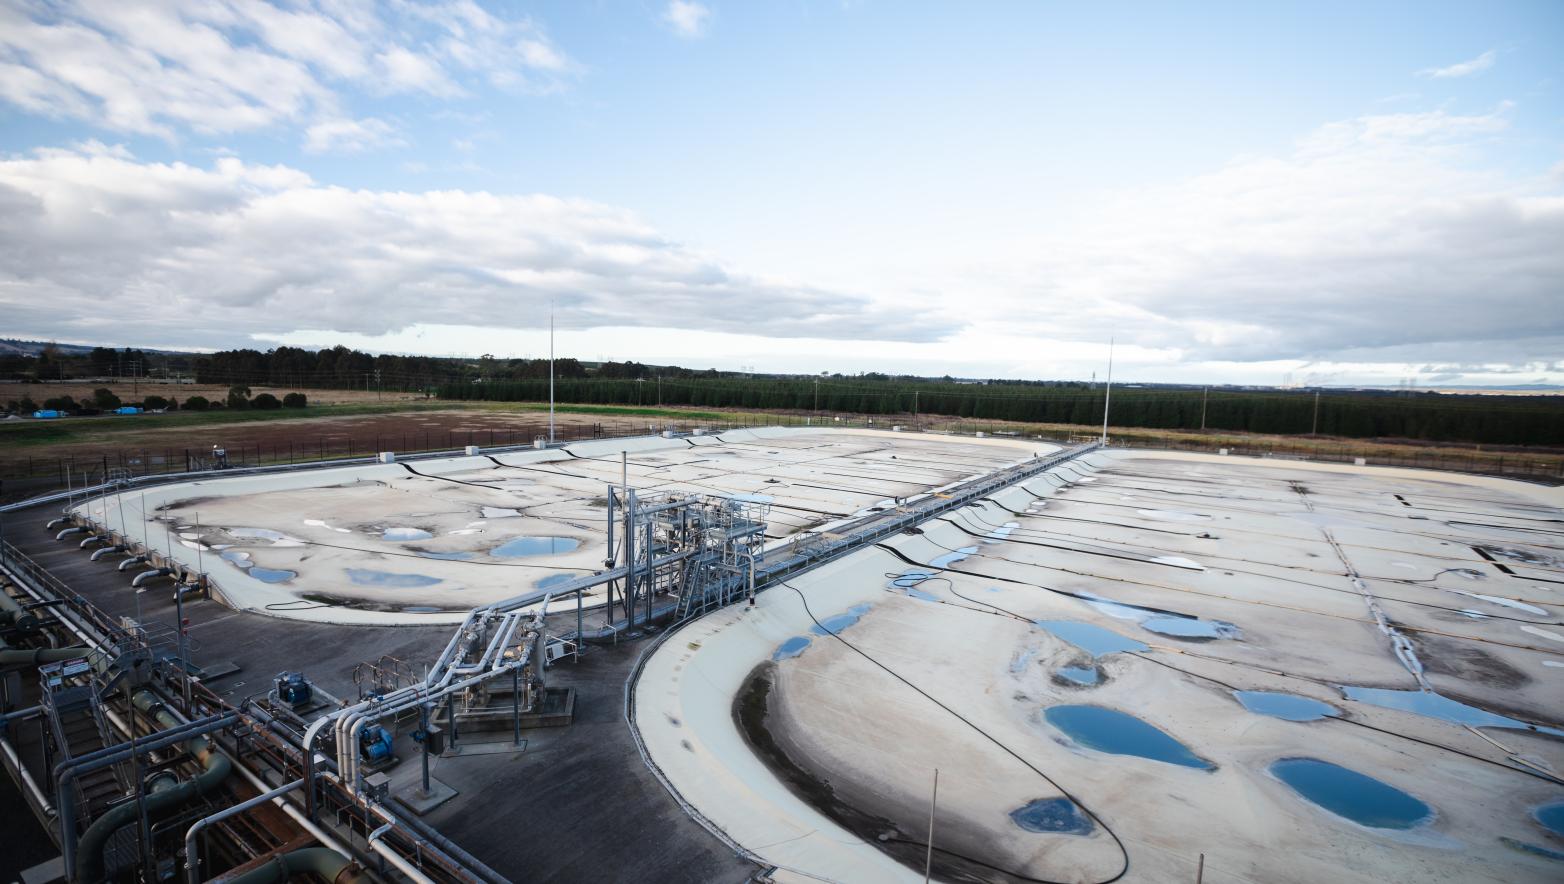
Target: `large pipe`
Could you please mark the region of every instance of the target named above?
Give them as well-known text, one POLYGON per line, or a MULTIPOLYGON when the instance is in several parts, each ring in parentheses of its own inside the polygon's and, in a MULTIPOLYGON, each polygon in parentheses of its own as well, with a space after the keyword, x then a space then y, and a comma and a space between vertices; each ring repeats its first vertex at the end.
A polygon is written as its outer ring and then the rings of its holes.
POLYGON ((55 807, 22 762, 11 741, 0 732, 0 755, 3 755, 4 763, 15 771, 25 792, 29 795, 43 814, 48 817, 54 817, 56 813, 55 807))
POLYGON ((185 839, 185 862, 188 884, 201 884, 199 851, 197 839, 199 835, 207 826, 265 803, 302 785, 304 781, 300 779, 263 793, 245 801, 200 819, 188 829, 185 839))
MULTIPOLYGON (((205 735, 196 735, 185 741, 185 748, 202 766, 202 772, 191 779, 145 796, 142 803, 149 818, 204 795, 219 786, 231 774, 232 764, 226 756, 217 751, 215 744, 205 735)), ((74 865, 74 877, 67 868, 68 879, 84 882, 96 882, 104 879, 103 850, 113 832, 135 820, 140 810, 135 802, 126 802, 112 808, 95 820, 82 835, 76 847, 73 864, 70 850, 63 851, 68 865, 74 865)), ((152 693, 143 690, 132 696, 132 703, 167 729, 180 728, 181 724, 152 693)), ((62 834, 73 829, 72 820, 62 815, 62 834)), ((221 715, 215 727, 234 719, 235 714, 221 715)), ((111 762, 101 761, 94 764, 105 764, 111 762)))
POLYGON ((130 584, 134 588, 138 588, 146 581, 159 578, 172 576, 172 570, 167 568, 157 568, 143 572, 135 576, 130 584))
POLYGON ((90 652, 90 648, 78 646, 65 648, 11 649, 0 650, 0 664, 24 664, 35 665, 47 662, 55 662, 83 657, 90 652))
POLYGON ((358 865, 335 851, 325 847, 307 847, 276 855, 261 866, 229 879, 229 884, 281 884, 296 874, 314 873, 332 884, 368 884, 371 880, 358 865))
POLYGON ((373 851, 386 859, 407 877, 417 884, 435 884, 431 879, 409 863, 393 849, 381 840, 384 834, 395 827, 395 823, 388 822, 370 834, 368 840, 368 844, 373 851))

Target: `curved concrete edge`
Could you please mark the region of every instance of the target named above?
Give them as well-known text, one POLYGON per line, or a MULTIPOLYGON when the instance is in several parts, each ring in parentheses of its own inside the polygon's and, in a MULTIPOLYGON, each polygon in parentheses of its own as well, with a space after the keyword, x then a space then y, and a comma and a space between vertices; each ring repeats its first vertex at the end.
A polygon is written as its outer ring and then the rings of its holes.
MULTIPOLYGON (((694 808, 741 848, 764 862, 824 880, 919 882, 922 878, 797 798, 750 749, 732 718, 733 699, 751 668, 741 662, 766 660, 784 640, 806 630, 809 621, 796 595, 784 588, 762 592, 753 608, 738 604, 689 623, 675 632, 647 659, 635 685, 634 721, 649 757, 681 801, 694 808)), ((879 574, 908 567, 886 551, 869 549, 811 571, 808 587, 800 587, 814 603, 832 611, 881 598, 879 574)))

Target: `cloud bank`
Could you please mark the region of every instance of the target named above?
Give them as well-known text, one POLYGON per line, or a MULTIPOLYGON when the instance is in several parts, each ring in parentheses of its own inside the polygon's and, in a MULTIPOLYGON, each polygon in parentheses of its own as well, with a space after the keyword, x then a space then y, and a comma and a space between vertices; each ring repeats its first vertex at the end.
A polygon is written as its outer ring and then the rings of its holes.
POLYGON ((11 329, 47 329, 92 340, 177 337, 196 347, 247 343, 250 335, 314 328, 379 336, 423 323, 536 329, 554 303, 562 327, 665 326, 839 339, 928 340, 926 326, 856 295, 745 275, 663 236, 626 210, 582 200, 463 191, 399 192, 324 187, 299 170, 222 158, 213 167, 139 162, 122 150, 91 143, 71 150, 46 150, 0 162, 0 297, 11 329))
POLYGON ((283 126, 303 128, 307 150, 358 150, 396 141, 393 123, 372 117, 357 118, 346 105, 343 87, 378 95, 419 95, 452 100, 484 87, 545 91, 560 88, 574 65, 531 19, 495 16, 469 0, 420 3, 302 2, 284 7, 234 0, 173 0, 155 5, 114 0, 64 0, 52 3, 5 0, 0 3, 0 99, 32 114, 86 122, 109 131, 174 139, 185 130, 209 135, 248 132, 283 126))

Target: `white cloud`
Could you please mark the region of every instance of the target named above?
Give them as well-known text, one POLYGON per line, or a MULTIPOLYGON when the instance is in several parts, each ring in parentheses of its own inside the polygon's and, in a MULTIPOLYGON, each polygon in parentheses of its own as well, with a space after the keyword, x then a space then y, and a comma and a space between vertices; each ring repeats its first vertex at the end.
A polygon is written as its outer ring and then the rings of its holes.
POLYGON ((395 136, 395 128, 386 122, 373 118, 359 119, 335 118, 322 120, 309 126, 305 131, 304 150, 313 153, 356 153, 377 147, 403 143, 395 136))
MULTIPOLYGON (((557 90, 575 67, 534 21, 495 17, 468 0, 380 5, 310 0, 280 6, 241 0, 172 0, 157 5, 79 0, 39 3, 0 1, 0 99, 32 114, 85 121, 107 130, 173 139, 187 130, 203 134, 241 133, 289 125, 306 131, 306 146, 319 150, 332 133, 346 133, 345 88, 380 94, 420 94, 448 100, 469 94, 470 86, 482 83, 538 91, 557 90)), ((335 141, 353 151, 392 140, 372 121, 360 120, 357 136, 335 141)))
POLYGON ((1430 78, 1458 78, 1472 75, 1492 67, 1496 61, 1497 56, 1495 50, 1489 50, 1472 59, 1441 68, 1430 68, 1419 71, 1417 75, 1430 78))
POLYGON ((710 9, 701 3, 690 0, 671 0, 663 14, 663 19, 679 36, 689 39, 697 38, 703 35, 711 14, 710 9))
POLYGON ((1441 112, 1369 116, 1321 127, 1285 155, 1244 159, 1190 180, 1120 195, 1074 223, 1068 235, 1011 243, 938 276, 948 291, 965 280, 975 327, 1103 339, 1116 330, 1120 339, 1179 352, 1184 360, 1272 360, 1525 362, 1564 354, 1564 248, 1564 187, 1540 171, 1527 177, 1503 174, 1484 163, 1486 142, 1505 133, 1507 105, 1492 113, 1464 116, 1441 112))
POLYGON ((345 189, 318 185, 296 169, 250 165, 226 156, 211 167, 138 162, 113 148, 90 144, 80 149, 48 150, 0 161, 0 307, 11 330, 51 328, 61 337, 146 338, 177 327, 180 338, 210 346, 242 344, 253 335, 279 335, 302 328, 380 336, 427 322, 495 328, 536 328, 544 304, 555 301, 562 327, 654 325, 737 332, 764 326, 775 337, 810 336, 840 340, 931 338, 917 318, 872 306, 861 296, 737 273, 711 257, 667 239, 628 212, 604 204, 546 196, 454 191, 416 193, 345 189))

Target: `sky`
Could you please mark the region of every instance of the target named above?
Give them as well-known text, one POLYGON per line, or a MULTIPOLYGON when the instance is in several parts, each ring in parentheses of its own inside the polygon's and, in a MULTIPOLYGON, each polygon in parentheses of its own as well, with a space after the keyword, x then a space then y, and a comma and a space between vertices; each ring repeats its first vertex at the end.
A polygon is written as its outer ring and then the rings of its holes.
POLYGON ((946 3, 877 0, 538 2, 303 0, 0 0, 0 337, 174 349, 348 345, 387 353, 546 356, 552 313, 559 355, 768 372, 860 372, 1059 379, 1105 375, 1112 340, 1115 379, 1178 383, 1448 385, 1564 384, 1564 2, 946 3))

